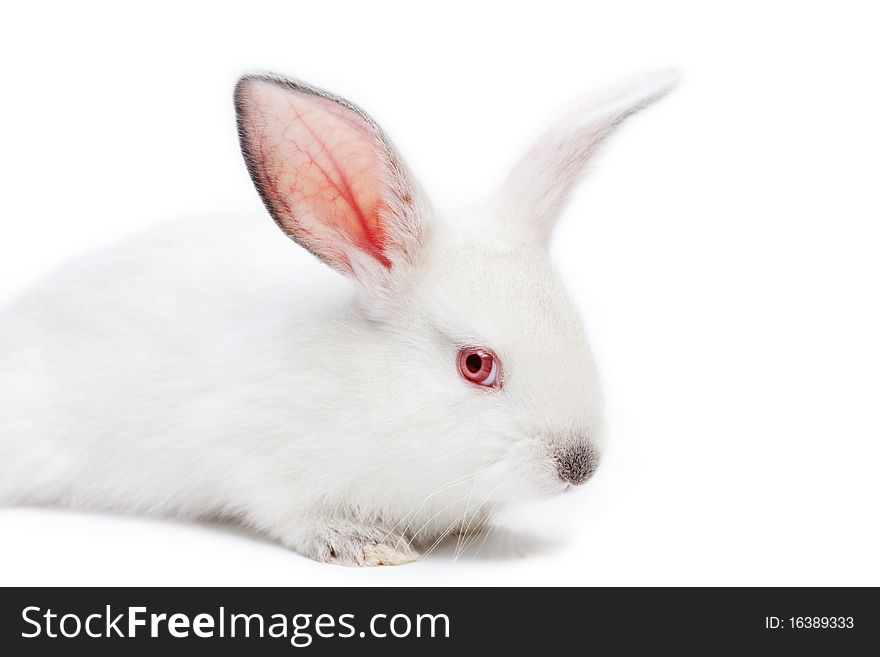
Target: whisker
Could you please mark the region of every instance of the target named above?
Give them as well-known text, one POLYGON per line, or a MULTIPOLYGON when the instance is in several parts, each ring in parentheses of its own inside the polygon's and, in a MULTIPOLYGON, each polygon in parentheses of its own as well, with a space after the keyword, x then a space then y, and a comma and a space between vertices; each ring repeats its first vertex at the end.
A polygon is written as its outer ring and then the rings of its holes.
POLYGON ((414 533, 410 539, 405 538, 418 514, 431 498, 443 491, 471 480, 473 481, 470 491, 472 491, 474 485, 477 479, 499 459, 493 459, 482 466, 472 473, 459 478, 438 488, 425 498, 422 501, 413 511, 405 515, 387 534, 383 541, 408 517, 411 518, 401 533, 396 545, 399 546, 401 540, 405 540, 411 546, 417 535, 435 518, 444 511, 454 504, 458 503, 462 498, 460 497, 448 504, 430 518, 414 533))
MULTIPOLYGON (((459 551, 459 547, 462 541, 462 537, 466 534, 467 528, 463 532, 459 532, 456 543, 456 547, 454 553, 454 560, 457 560, 459 551)), ((475 484, 472 484, 466 505, 465 514, 470 507, 471 499, 474 487, 475 484)), ((473 515, 471 519, 468 523, 467 527, 469 528, 470 524, 473 520, 473 515)), ((476 510, 473 514, 476 515, 476 510)))
MULTIPOLYGON (((486 531, 482 541, 477 548, 471 560, 475 560, 483 546, 486 542, 489 536, 496 527, 497 526, 490 523, 488 531, 486 531)), ((488 515, 490 516, 497 509, 501 502, 499 501, 494 504, 488 515)), ((515 500, 515 497, 511 501, 512 504, 515 500)))
MULTIPOLYGON (((502 480, 486 495, 480 500, 480 502, 474 505, 474 512, 468 524, 467 528, 469 528, 471 524, 476 517, 479 511, 504 482, 504 480, 502 480)), ((457 560, 468 543, 472 540, 471 537, 467 537, 462 545, 460 550, 458 544, 454 556, 454 560, 457 560)), ((493 510, 500 503, 500 502, 494 505, 493 510)), ((468 508, 465 513, 470 509, 468 508)), ((461 535, 459 537, 461 540, 461 535)))
POLYGON ((450 523, 446 530, 443 531, 427 550, 423 553, 422 558, 427 557, 439 544, 453 530, 459 519, 463 517, 467 511, 467 509, 450 523))
POLYGON ((405 535, 415 517, 418 513, 431 498, 443 491, 466 482, 471 479, 475 478, 482 472, 479 470, 475 472, 452 480, 440 486, 420 501, 412 511, 408 512, 390 528, 382 540, 383 544, 399 526, 409 518, 410 518, 409 524, 405 527, 402 533, 405 535))
POLYGON ((480 512, 488 497, 483 497, 480 502, 475 504, 467 510, 473 509, 471 516, 466 525, 459 533, 455 551, 454 554, 454 560, 457 560, 461 554, 466 544, 471 537, 468 533, 474 521, 480 513, 480 512))
MULTIPOLYGON (((465 510, 451 522, 445 531, 438 537, 427 551, 423 554, 423 558, 429 555, 436 547, 456 526, 460 519, 464 518, 470 509, 470 507, 466 506, 465 510)), ((493 488, 476 506, 482 506, 485 502, 503 482, 501 482, 493 488)))
POLYGON ((485 535, 485 527, 489 522, 491 514, 499 504, 496 504, 487 511, 479 526, 479 530, 475 530, 473 534, 468 537, 465 543, 462 547, 462 554, 478 540, 480 539, 481 535, 485 535))
POLYGON ((465 498, 465 494, 462 495, 446 505, 421 525, 419 529, 413 534, 411 539, 409 539, 410 545, 422 531, 436 518, 449 508, 458 503, 465 498))

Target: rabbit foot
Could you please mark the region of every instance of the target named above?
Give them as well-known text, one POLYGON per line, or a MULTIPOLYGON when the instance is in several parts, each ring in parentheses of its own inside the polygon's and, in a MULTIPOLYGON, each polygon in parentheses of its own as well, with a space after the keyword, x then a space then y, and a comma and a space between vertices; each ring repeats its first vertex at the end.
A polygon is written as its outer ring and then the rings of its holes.
POLYGON ((418 553, 411 549, 405 541, 401 540, 401 545, 389 545, 385 543, 371 543, 363 545, 364 561, 359 565, 364 566, 393 566, 405 564, 415 561, 418 557, 418 553))
POLYGON ((408 541, 398 534, 389 532, 379 527, 362 526, 352 522, 332 522, 312 528, 291 540, 283 541, 288 545, 305 555, 322 562, 340 565, 364 567, 371 566, 390 566, 406 564, 416 560, 420 554, 411 548, 408 541))

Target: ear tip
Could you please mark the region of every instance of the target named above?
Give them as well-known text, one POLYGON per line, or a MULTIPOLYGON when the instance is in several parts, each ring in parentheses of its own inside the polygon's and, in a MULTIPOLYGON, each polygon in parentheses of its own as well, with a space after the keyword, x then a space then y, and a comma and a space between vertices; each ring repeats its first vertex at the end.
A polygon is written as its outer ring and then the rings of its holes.
POLYGON ((246 114, 257 90, 261 86, 272 88, 287 92, 291 91, 313 93, 312 88, 299 81, 276 73, 265 71, 251 71, 241 75, 234 86, 233 99, 236 112, 239 116, 246 114))
POLYGON ((656 80, 659 86, 661 86, 667 90, 671 90, 680 84, 683 78, 682 72, 678 69, 674 68, 665 68, 654 72, 653 76, 656 80))
POLYGON ((650 97, 658 99, 664 96, 673 90, 681 83, 682 75, 678 69, 670 68, 665 69, 660 69, 643 75, 636 81, 636 85, 641 89, 644 96, 650 97))
POLYGON ((256 84, 270 80, 269 74, 259 73, 254 73, 246 73, 240 76, 234 87, 233 94, 233 99, 237 112, 241 113, 245 109, 246 103, 256 84))
POLYGON ((606 114, 628 116, 662 99, 674 89, 681 81, 681 75, 678 70, 670 68, 657 70, 628 78, 624 80, 617 86, 607 90, 605 95, 600 95, 601 100, 592 106, 604 108, 599 111, 606 114))
POLYGON ((237 81, 234 88, 234 95, 236 99, 242 97, 251 89, 258 84, 263 83, 273 84, 277 86, 287 86, 292 83, 282 76, 268 71, 251 71, 242 74, 237 81))
POLYGON ((251 71, 241 75, 235 86, 233 94, 236 108, 239 112, 244 109, 249 96, 261 85, 288 93, 294 93, 305 97, 319 98, 336 103, 356 112, 368 122, 372 122, 362 110, 349 101, 332 93, 298 79, 267 71, 251 71))

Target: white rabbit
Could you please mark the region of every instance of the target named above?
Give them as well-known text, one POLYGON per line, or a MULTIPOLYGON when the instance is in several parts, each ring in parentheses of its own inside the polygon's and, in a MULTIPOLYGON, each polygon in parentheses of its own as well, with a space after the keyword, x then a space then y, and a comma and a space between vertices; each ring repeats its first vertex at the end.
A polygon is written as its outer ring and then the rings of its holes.
POLYGON ((246 75, 237 85, 235 98, 241 142, 248 169, 269 212, 283 232, 318 258, 301 257, 267 220, 219 217, 162 226, 114 249, 77 260, 16 301, 0 315, 0 504, 50 504, 196 518, 216 515, 234 519, 313 559, 352 565, 402 564, 447 533, 473 532, 513 498, 553 495, 586 480, 597 466, 601 437, 600 397, 593 360, 577 313, 556 276, 545 249, 553 227, 585 164, 600 143, 624 118, 663 96, 676 82, 673 74, 650 75, 606 93, 556 124, 523 158, 485 213, 461 228, 438 218, 411 174, 380 128, 359 107, 326 92, 276 75, 246 75))

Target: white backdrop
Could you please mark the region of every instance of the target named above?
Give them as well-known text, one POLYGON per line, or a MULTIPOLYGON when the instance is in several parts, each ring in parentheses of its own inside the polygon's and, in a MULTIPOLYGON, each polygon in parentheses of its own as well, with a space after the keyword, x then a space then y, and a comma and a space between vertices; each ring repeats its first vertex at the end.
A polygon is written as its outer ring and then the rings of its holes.
POLYGON ((643 70, 677 66, 685 81, 669 98, 634 119, 611 141, 562 222, 554 248, 559 267, 584 312, 609 401, 609 451, 596 477, 578 494, 516 513, 481 550, 454 561, 449 547, 416 564, 397 568, 358 570, 320 565, 232 528, 36 509, 0 509, 0 584, 617 584, 880 584, 879 468, 880 460, 880 260, 878 17, 868 3, 740 2, 721 10, 715 3, 587 2, 487 3, 249 2, 150 3, 137 10, 124 3, 20 3, 5 9, 0 33, 0 181, 0 301, 8 298, 75 253, 107 244, 163 219, 229 209, 260 210, 237 149, 231 87, 244 69, 271 69, 331 89, 364 106, 390 133, 440 207, 454 209, 489 192, 549 117, 596 84, 643 70))

